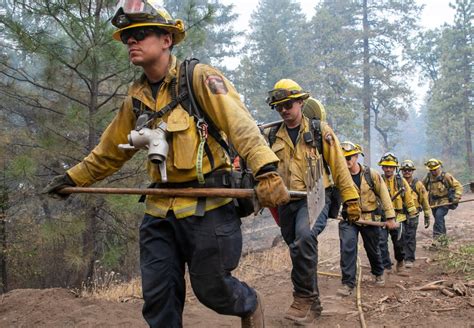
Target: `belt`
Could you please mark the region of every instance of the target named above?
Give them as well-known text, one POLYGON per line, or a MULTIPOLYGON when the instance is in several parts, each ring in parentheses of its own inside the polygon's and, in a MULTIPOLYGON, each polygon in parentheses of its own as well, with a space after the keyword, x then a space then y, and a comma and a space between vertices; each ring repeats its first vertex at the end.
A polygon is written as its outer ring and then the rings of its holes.
MULTIPOLYGON (((151 184, 148 188, 166 188, 170 189, 177 188, 215 188, 222 187, 231 188, 232 186, 231 175, 229 171, 221 170, 210 172, 204 176, 205 182, 204 184, 200 184, 197 180, 194 180, 187 182, 176 183, 172 182, 163 183, 155 182, 151 184)), ((198 197, 198 201, 196 209, 195 216, 200 216, 202 217, 205 213, 205 207, 206 197, 198 197)), ((146 195, 142 195, 139 200, 139 202, 144 202, 146 198, 146 195)))
POLYGON ((221 170, 210 172, 204 176, 205 182, 204 184, 200 184, 197 180, 193 180, 188 182, 182 182, 178 183, 172 182, 163 183, 157 182, 151 184, 148 188, 210 188, 225 187, 229 188, 232 187, 231 182, 231 176, 229 171, 221 170))

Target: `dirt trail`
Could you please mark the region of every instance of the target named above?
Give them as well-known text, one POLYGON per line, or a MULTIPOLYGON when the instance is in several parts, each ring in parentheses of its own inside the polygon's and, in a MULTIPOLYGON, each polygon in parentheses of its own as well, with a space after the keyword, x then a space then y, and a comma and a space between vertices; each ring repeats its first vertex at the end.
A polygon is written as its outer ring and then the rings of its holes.
MULTIPOLYGON (((474 327, 474 299, 464 296, 447 297, 438 291, 416 291, 411 289, 438 280, 463 280, 461 275, 447 275, 439 263, 434 260, 438 253, 428 249, 431 239, 431 227, 425 231, 421 224, 418 230, 417 260, 408 277, 392 274, 387 276, 386 287, 378 287, 373 284, 364 250, 360 254, 363 272, 362 293, 362 302, 368 327, 474 327)), ((0 327, 147 327, 141 316, 141 301, 121 303, 85 298, 78 298, 65 289, 28 290, 15 290, 0 296, 0 327)), ((246 277, 246 281, 264 295, 266 322, 268 327, 292 327, 291 323, 283 318, 284 313, 290 304, 292 288, 290 280, 289 265, 284 266, 279 270, 259 270, 258 265, 247 264, 256 270, 252 278, 246 277)), ((343 298, 336 295, 336 291, 340 286, 340 277, 318 276, 324 314, 308 327, 359 327, 359 321, 355 297, 343 298)), ((199 304, 189 287, 184 314, 184 327, 241 327, 239 318, 219 315, 199 304)), ((455 211, 451 211, 447 221, 448 235, 454 239, 450 247, 474 242, 474 203, 464 203, 455 211)), ((320 262, 319 271, 339 273, 339 246, 337 223, 332 221, 320 237, 320 262)), ((287 255, 286 245, 279 245, 271 251, 287 255)), ((242 275, 242 270, 236 275, 242 275)))

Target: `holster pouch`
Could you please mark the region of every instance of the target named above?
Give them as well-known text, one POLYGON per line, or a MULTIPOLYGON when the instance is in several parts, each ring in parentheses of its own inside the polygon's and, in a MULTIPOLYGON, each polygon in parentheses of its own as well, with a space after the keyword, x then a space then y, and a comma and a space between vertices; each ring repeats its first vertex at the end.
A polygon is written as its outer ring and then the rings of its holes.
MULTIPOLYGON (((255 181, 251 170, 247 169, 241 170, 233 170, 231 173, 231 182, 232 188, 245 189, 253 189, 255 185, 255 181)), ((238 214, 240 218, 248 216, 254 212, 254 198, 238 198, 233 200, 238 214)))
POLYGON ((326 191, 326 197, 329 197, 330 201, 330 205, 328 215, 329 218, 333 218, 334 219, 338 217, 339 213, 342 203, 342 199, 339 191, 335 186, 331 186, 327 188, 326 187, 325 193, 326 191))

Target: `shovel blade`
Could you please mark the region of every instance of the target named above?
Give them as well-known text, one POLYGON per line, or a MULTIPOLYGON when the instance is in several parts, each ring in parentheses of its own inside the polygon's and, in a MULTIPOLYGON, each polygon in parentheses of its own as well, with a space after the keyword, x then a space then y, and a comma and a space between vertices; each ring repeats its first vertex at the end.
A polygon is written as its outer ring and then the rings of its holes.
POLYGON ((323 168, 322 157, 317 160, 309 158, 307 160, 308 165, 307 170, 307 181, 306 185, 307 191, 307 198, 308 216, 310 228, 313 228, 315 222, 321 213, 324 208, 325 204, 325 190, 323 180, 323 168))

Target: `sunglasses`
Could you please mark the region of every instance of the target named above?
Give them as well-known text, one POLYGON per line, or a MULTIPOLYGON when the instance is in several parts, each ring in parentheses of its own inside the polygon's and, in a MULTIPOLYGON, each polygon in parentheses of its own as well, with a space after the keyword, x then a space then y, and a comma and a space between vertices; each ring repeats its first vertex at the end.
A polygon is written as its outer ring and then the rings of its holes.
POLYGON ((127 29, 121 32, 120 37, 123 44, 127 44, 129 39, 132 37, 137 41, 141 41, 145 39, 147 37, 154 33, 157 33, 155 29, 148 27, 146 28, 140 27, 136 28, 127 29))
POLYGON ((274 105, 274 109, 278 112, 280 112, 284 109, 286 110, 290 110, 295 102, 295 100, 291 100, 280 103, 276 105, 274 105))
POLYGON ((346 161, 350 161, 352 159, 353 155, 349 155, 351 156, 345 156, 346 161))

